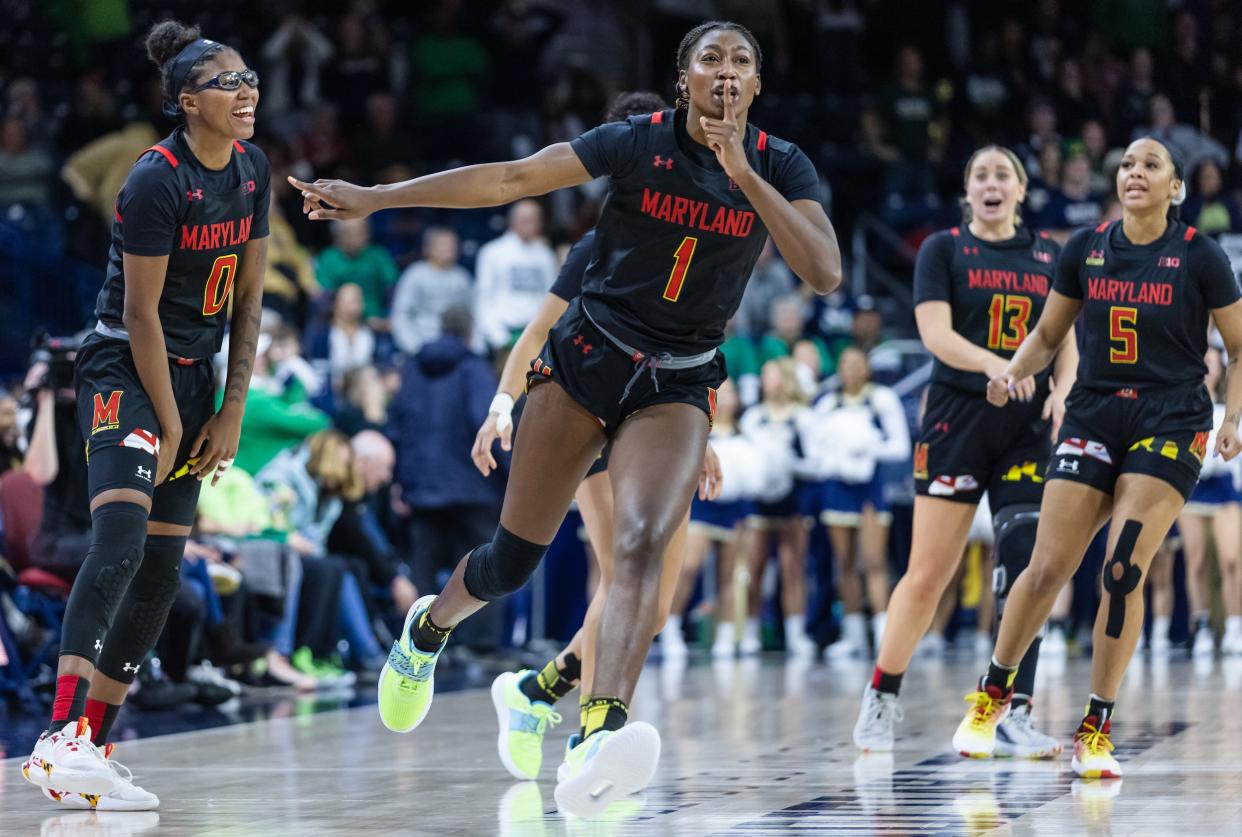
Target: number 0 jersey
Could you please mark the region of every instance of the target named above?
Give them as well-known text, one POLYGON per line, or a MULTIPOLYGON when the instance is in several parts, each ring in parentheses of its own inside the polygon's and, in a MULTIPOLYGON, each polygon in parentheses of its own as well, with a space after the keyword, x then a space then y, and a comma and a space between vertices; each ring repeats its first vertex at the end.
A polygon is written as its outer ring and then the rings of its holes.
MULTIPOLYGON (((1010 359, 1038 321, 1052 285, 1061 248, 1053 240, 1019 225, 1013 237, 1002 241, 988 241, 975 237, 965 225, 931 235, 920 248, 914 271, 914 304, 940 300, 950 304, 953 330, 974 344, 1010 359)), ((987 379, 983 374, 954 368, 935 358, 932 381, 975 393, 986 393, 987 379)), ((1037 377, 1041 384, 1051 374, 1048 368, 1037 377)))
MULTIPOLYGON (((570 143, 591 176, 610 176, 610 191, 595 231, 595 245, 583 281, 583 307, 598 324, 643 351, 691 356, 715 348, 724 340, 724 327, 735 311, 768 233, 746 196, 721 168, 713 152, 690 139, 685 127, 685 110, 667 110, 599 126, 570 143)), ((753 170, 788 200, 818 199, 818 178, 811 162, 797 147, 748 124, 744 139, 744 151, 753 170)))
POLYGON ((1160 239, 1138 246, 1128 241, 1119 221, 1075 232, 1065 246, 1054 290, 1082 302, 1084 323, 1080 339, 1081 355, 1077 378, 1078 385, 1101 391, 1182 385, 1202 381, 1205 376, 1209 310, 1227 306, 1242 296, 1226 256, 1217 243, 1181 222, 1171 222, 1160 239))
POLYGON ((220 171, 208 169, 192 154, 181 127, 139 157, 116 198, 110 253, 105 279, 94 313, 109 333, 124 337, 124 296, 123 253, 142 256, 170 256, 158 310, 168 352, 178 357, 201 358, 214 354, 221 346, 229 299, 247 240, 267 237, 270 182, 268 159, 255 144, 235 140, 229 165, 220 171))

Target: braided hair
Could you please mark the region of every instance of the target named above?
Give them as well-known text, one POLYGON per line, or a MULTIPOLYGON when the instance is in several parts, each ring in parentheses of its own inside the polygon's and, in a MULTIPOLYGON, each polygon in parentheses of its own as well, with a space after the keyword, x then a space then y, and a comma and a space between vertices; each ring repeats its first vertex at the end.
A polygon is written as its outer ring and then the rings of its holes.
MULTIPOLYGON (((716 30, 733 31, 742 36, 749 44, 754 54, 756 71, 760 71, 762 67, 762 51, 757 39, 747 27, 731 21, 707 21, 691 29, 683 38, 678 48, 676 60, 679 74, 688 70, 690 55, 694 46, 706 33, 716 30)), ((689 94, 679 80, 675 86, 676 95, 675 106, 679 109, 686 109, 689 105, 689 94)))

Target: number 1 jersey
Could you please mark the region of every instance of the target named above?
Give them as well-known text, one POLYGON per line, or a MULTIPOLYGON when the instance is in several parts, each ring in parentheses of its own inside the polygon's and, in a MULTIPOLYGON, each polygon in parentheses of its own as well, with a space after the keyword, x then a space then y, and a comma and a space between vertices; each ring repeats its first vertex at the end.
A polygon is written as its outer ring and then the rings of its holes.
POLYGON ((123 272, 123 253, 141 256, 169 256, 158 311, 169 355, 192 358, 212 356, 221 347, 230 296, 247 240, 268 236, 270 170, 266 156, 255 144, 235 140, 229 164, 222 170, 206 169, 191 152, 181 127, 139 157, 116 198, 112 239, 105 279, 96 303, 95 317, 113 332, 122 332, 126 287, 123 272))
MULTIPOLYGON (((598 324, 640 350, 684 356, 708 351, 723 342, 725 326, 736 310, 755 263, 767 239, 767 230, 744 194, 720 166, 713 152, 688 137, 685 110, 667 110, 598 126, 570 143, 591 176, 610 176, 610 190, 595 231, 594 248, 583 279, 583 307, 598 324)), ((812 163, 796 146, 748 124, 744 139, 745 153, 753 170, 788 200, 818 200, 818 178, 812 163)))

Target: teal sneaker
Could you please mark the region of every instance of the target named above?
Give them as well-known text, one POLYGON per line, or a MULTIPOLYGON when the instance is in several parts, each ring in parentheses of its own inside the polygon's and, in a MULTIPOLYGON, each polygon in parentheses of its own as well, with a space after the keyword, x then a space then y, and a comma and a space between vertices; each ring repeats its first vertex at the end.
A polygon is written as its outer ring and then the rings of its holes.
POLYGON ((558 770, 558 783, 554 794, 559 811, 583 818, 596 817, 604 813, 615 802, 645 789, 652 779, 659 760, 661 745, 659 733, 652 725, 644 722, 633 722, 616 731, 598 731, 568 751, 564 762, 558 770))
POLYGON ((525 677, 536 675, 531 669, 517 672, 504 672, 495 679, 490 690, 499 725, 498 750, 501 761, 510 774, 516 779, 536 779, 540 771, 543 757, 542 745, 547 729, 560 723, 563 718, 551 705, 541 701, 530 701, 518 686, 525 677))
POLYGON ((377 687, 380 716, 383 723, 390 730, 402 733, 410 732, 422 722, 430 707, 434 693, 434 667, 442 648, 430 654, 418 650, 413 644, 409 634, 410 627, 437 597, 429 594, 417 600, 408 611, 401 633, 395 642, 380 675, 377 687))

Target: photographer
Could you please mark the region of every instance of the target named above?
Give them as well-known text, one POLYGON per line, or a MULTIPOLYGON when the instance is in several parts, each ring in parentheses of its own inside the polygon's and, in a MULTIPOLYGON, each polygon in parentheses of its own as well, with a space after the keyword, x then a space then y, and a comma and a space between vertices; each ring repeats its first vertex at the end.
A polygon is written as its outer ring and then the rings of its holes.
POLYGON ((79 341, 73 338, 48 338, 35 353, 25 384, 27 397, 33 396, 35 409, 24 468, 34 481, 44 487, 41 524, 32 543, 32 557, 37 566, 72 583, 90 545, 91 519, 87 494, 86 455, 78 427, 73 379, 73 365, 79 341))

